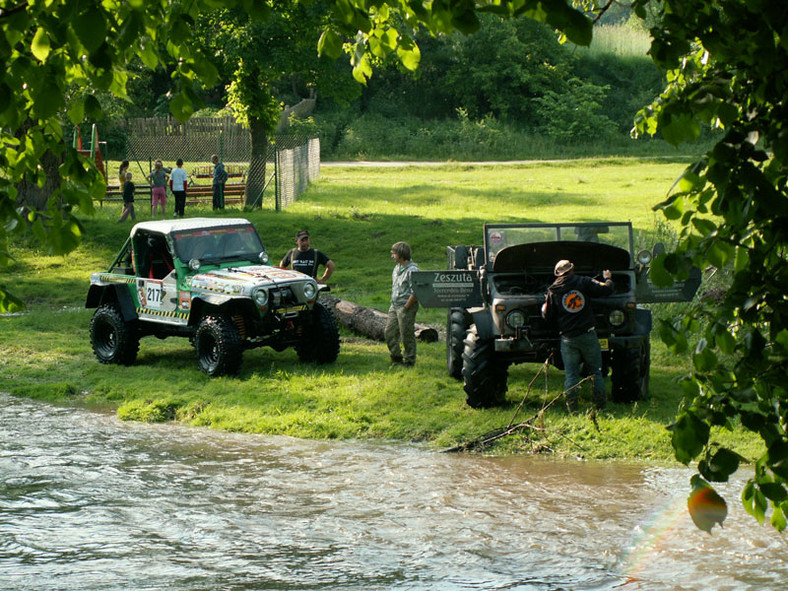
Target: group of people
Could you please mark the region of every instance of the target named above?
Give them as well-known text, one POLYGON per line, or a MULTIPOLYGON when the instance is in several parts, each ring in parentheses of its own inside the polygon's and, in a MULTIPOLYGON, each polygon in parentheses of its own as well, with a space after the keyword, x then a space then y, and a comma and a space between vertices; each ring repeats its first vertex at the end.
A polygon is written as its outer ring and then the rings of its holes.
MULTIPOLYGON (((183 167, 183 160, 179 158, 176 162, 176 168, 164 167, 160 158, 155 161, 153 171, 145 177, 151 186, 151 214, 155 219, 157 210, 160 206, 162 218, 166 215, 167 193, 168 182, 175 200, 174 217, 184 217, 184 213, 188 186, 188 174, 183 167)), ((129 160, 124 160, 119 167, 118 178, 122 190, 123 208, 118 223, 124 222, 130 215, 132 220, 136 220, 134 205, 134 199, 136 187, 133 181, 133 175, 129 168, 129 160)), ((219 159, 218 155, 214 154, 210 159, 214 167, 212 184, 213 196, 213 210, 224 209, 224 186, 228 178, 224 165, 219 159)))
MULTIPOLYGON (((391 257, 395 263, 392 273, 392 283, 391 300, 384 331, 384 335, 392 364, 401 364, 408 367, 415 365, 416 354, 415 320, 419 305, 412 288, 411 273, 418 270, 418 266, 412 259, 411 247, 405 242, 398 242, 391 246, 391 257)), ((335 264, 325 253, 312 247, 310 233, 306 230, 299 230, 295 235, 296 246, 286 253, 280 262, 280 267, 293 269, 311 276, 324 284, 334 274, 335 264), (318 270, 321 266, 324 270, 318 278, 318 270)))
MULTIPOLYGON (((602 272, 603 282, 575 274, 573 262, 561 259, 554 267, 555 280, 548 288, 542 308, 542 315, 546 320, 556 322, 560 335, 560 350, 565 372, 564 386, 567 409, 571 412, 577 412, 582 369, 592 377, 594 402, 597 409, 605 409, 606 395, 602 366, 602 353, 595 329, 594 314, 590 304, 591 298, 608 295, 614 291, 611 271, 607 269, 602 272)), ((412 258, 412 250, 408 243, 400 241, 392 245, 390 253, 393 261, 391 297, 384 333, 392 364, 399 364, 409 367, 416 363, 415 321, 419 303, 413 289, 412 272, 420 270, 412 258)), ((336 265, 326 254, 312 247, 308 230, 299 230, 295 236, 296 247, 290 250, 281 260, 280 267, 291 267, 313 277, 323 284, 331 277, 336 265), (322 275, 318 278, 318 269, 324 267, 322 275)))

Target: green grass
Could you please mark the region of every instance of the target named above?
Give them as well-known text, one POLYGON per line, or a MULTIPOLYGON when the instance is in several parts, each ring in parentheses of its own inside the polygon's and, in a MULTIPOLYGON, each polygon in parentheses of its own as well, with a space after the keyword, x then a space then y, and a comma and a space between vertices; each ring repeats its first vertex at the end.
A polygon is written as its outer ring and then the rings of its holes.
MULTIPOLYGON (((688 368, 688 360, 670 355, 654 336, 651 397, 634 405, 613 405, 594 422, 589 414, 568 416, 561 402, 542 412, 542 406, 560 394, 563 374, 553 368, 528 391, 527 386, 540 367, 529 363, 511 368, 506 407, 477 411, 465 405, 461 384, 446 375, 444 343, 420 343, 416 368, 390 367, 385 346, 342 330, 342 350, 336 363, 324 367, 299 363, 294 350, 278 353, 267 348, 246 352, 240 375, 211 380, 197 371, 193 350, 185 339, 142 339, 138 362, 132 367, 103 366, 94 359, 87 334, 91 311, 83 309, 90 271, 105 269, 128 234, 129 224, 115 224, 120 207, 106 205, 85 221, 84 245, 66 258, 46 256, 27 237, 14 243, 11 254, 18 260, 1 279, 28 303, 27 314, 0 317, 0 378, 4 389, 16 395, 113 407, 123 419, 151 421, 171 420, 233 431, 282 434, 312 438, 347 438, 419 441, 438 449, 476 439, 490 431, 537 416, 538 430, 506 438, 494 449, 501 454, 551 450, 561 455, 670 462, 672 457, 667 427, 681 401, 675 381, 688 368)), ((312 233, 314 246, 327 252, 338 265, 331 282, 332 295, 379 309, 387 308, 390 286, 390 245, 401 239, 410 242, 422 270, 445 267, 445 245, 480 243, 484 221, 555 221, 632 220, 643 246, 664 232, 650 206, 661 200, 685 166, 683 162, 609 159, 499 166, 453 165, 403 168, 323 167, 321 179, 295 205, 277 214, 269 203, 259 211, 227 210, 223 216, 246 216, 254 222, 275 262, 292 246, 294 231, 306 226, 312 233)), ((758 444, 739 430, 719 435, 746 457, 755 457, 758 444)), ((420 310, 418 321, 443 326, 445 310, 420 310)), ((189 208, 186 215, 214 215, 209 209, 189 208)), ((583 393, 582 408, 590 409, 590 392, 583 393)))

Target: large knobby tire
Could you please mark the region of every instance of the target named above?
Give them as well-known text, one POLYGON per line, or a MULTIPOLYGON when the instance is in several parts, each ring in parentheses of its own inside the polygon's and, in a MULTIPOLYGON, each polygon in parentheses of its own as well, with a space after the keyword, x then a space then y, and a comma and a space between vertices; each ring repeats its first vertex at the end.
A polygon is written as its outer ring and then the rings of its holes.
POLYGON ((95 312, 90 323, 90 335, 93 351, 100 363, 109 364, 132 365, 136 359, 139 349, 139 335, 134 321, 129 322, 125 321, 116 306, 111 304, 101 305, 95 312))
POLYGON ((300 360, 304 362, 314 362, 320 364, 332 363, 337 359, 340 348, 340 341, 339 332, 333 315, 325 306, 318 302, 314 307, 312 312, 313 316, 311 323, 305 329, 303 339, 296 347, 296 351, 300 360))
POLYGON ((199 370, 212 377, 237 374, 241 366, 243 349, 240 335, 236 326, 227 317, 210 315, 202 319, 195 334, 194 342, 199 370))
POLYGON ((650 340, 645 339, 639 348, 627 349, 613 349, 611 357, 611 400, 618 403, 627 403, 645 399, 648 395, 650 371, 650 340))
POLYGON ((470 324, 469 316, 463 309, 453 308, 448 311, 446 334, 447 370, 449 376, 456 379, 462 379, 462 374, 464 342, 467 330, 470 324))
POLYGON ((492 341, 479 338, 476 326, 472 325, 468 331, 464 342, 463 363, 462 375, 463 379, 463 388, 466 394, 466 403, 473 408, 482 408, 499 406, 504 403, 507 389, 508 365, 496 358, 492 341))

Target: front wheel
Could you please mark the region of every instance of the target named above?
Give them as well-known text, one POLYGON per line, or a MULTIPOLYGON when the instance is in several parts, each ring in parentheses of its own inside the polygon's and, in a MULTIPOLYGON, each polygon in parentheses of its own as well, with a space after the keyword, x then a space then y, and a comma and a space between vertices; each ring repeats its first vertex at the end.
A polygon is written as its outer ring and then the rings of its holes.
POLYGON ((194 344, 197 356, 199 370, 212 377, 237 374, 241 365, 243 349, 239 332, 236 326, 226 317, 210 315, 202 319, 195 334, 194 344))
POLYGON ((332 363, 337 359, 340 348, 340 341, 339 332, 333 314, 322 304, 318 302, 313 308, 311 322, 305 329, 302 341, 296 347, 296 351, 300 360, 304 362, 314 362, 319 364, 332 363))
POLYGON ((106 304, 99 307, 94 314, 90 324, 90 335, 93 352, 101 364, 109 364, 132 365, 136 359, 139 349, 139 338, 135 321, 129 322, 124 320, 120 312, 115 305, 106 304))
POLYGON ((482 408, 499 406, 504 403, 507 389, 508 365, 495 357, 494 345, 491 340, 480 339, 475 324, 468 331, 464 342, 463 363, 462 375, 463 379, 463 388, 466 394, 466 403, 473 408, 482 408))

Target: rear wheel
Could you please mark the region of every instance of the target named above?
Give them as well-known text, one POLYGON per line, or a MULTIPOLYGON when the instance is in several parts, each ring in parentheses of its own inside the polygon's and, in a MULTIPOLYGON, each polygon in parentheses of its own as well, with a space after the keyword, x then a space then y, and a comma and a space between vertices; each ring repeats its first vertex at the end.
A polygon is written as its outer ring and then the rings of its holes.
POLYGON ((243 349, 240 335, 236 326, 227 317, 210 315, 202 319, 195 334, 194 344, 197 356, 198 366, 201 371, 212 377, 237 374, 241 366, 243 349))
POLYGON ((504 403, 507 389, 508 365, 495 357, 494 346, 491 340, 480 339, 475 324, 468 330, 464 344, 462 378, 463 376, 463 388, 466 394, 466 403, 473 408, 481 408, 499 406, 504 403))
POLYGON ((451 308, 448 313, 446 335, 447 370, 449 376, 458 379, 462 379, 462 374, 464 341, 467 330, 470 324, 470 320, 469 316, 465 310, 457 308, 451 308))
POLYGON ((139 338, 135 321, 129 322, 124 320, 120 312, 114 304, 106 304, 99 307, 94 314, 90 324, 90 334, 93 351, 100 363, 109 364, 132 365, 136 359, 139 349, 139 338))
POLYGON ((612 351, 611 360, 611 380, 612 384, 611 397, 614 402, 621 403, 626 403, 644 399, 648 396, 650 369, 650 343, 649 339, 644 339, 639 348, 625 349, 616 349, 612 351))
POLYGON ((313 315, 312 321, 305 331, 302 341, 296 348, 299 359, 304 362, 315 362, 320 364, 331 363, 337 359, 340 348, 340 341, 339 334, 334 317, 330 311, 320 303, 316 303, 312 311, 313 315))

